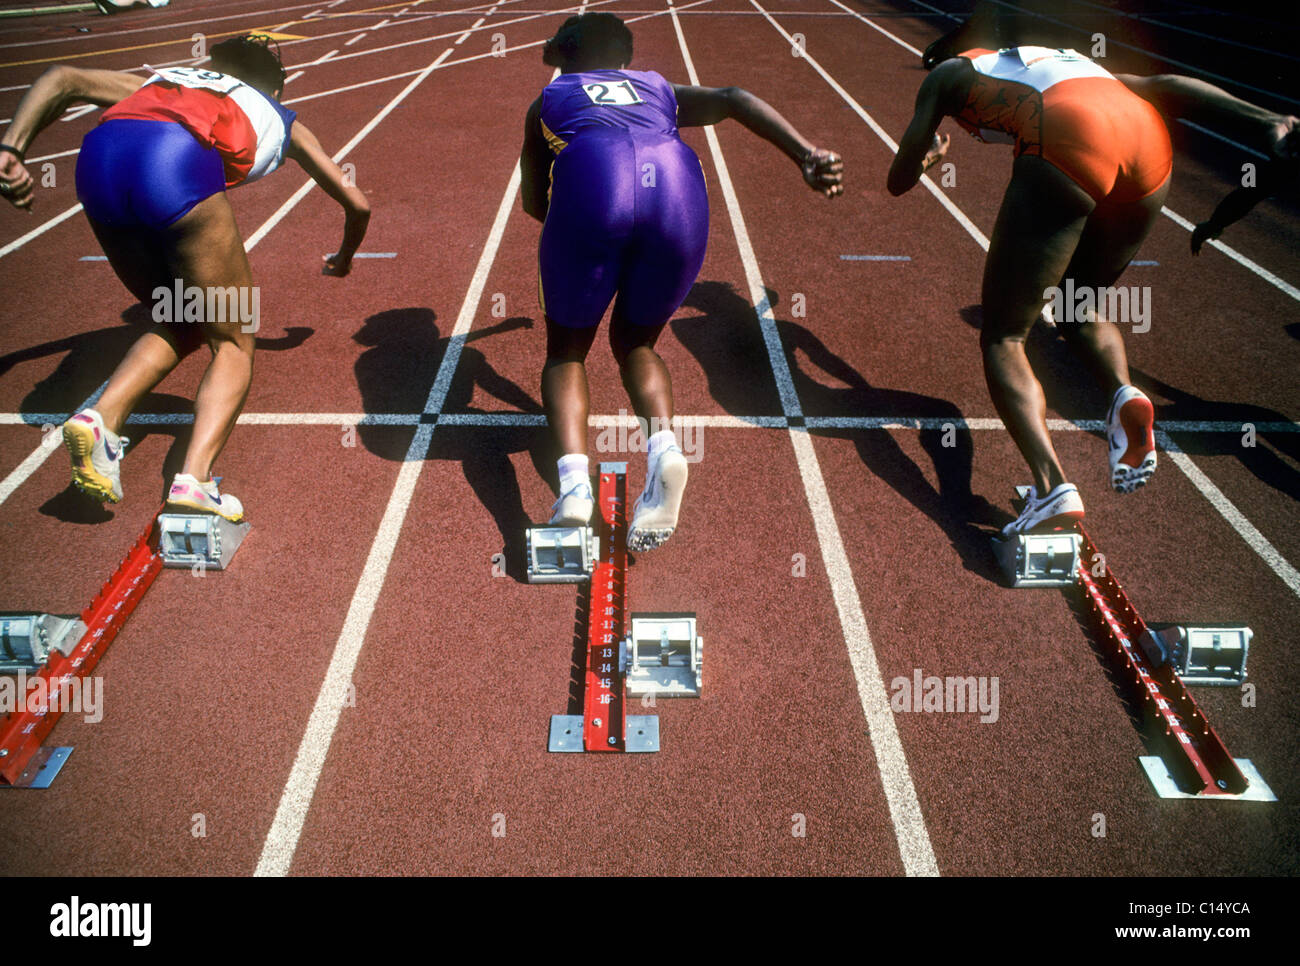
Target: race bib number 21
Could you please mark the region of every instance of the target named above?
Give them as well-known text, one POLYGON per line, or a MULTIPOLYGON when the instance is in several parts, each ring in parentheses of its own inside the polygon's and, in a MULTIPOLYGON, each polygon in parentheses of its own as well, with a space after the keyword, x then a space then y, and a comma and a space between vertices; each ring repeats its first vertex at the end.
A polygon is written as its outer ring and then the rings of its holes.
POLYGON ((630 82, 625 80, 617 83, 592 83, 583 85, 583 89, 593 104, 604 106, 628 106, 642 104, 643 102, 630 82))

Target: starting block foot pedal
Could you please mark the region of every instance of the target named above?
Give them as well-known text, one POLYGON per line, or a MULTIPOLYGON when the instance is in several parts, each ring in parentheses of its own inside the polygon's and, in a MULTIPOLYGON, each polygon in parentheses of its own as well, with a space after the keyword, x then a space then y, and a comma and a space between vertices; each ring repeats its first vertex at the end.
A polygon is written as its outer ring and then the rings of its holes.
POLYGON ((1248 782, 1246 790, 1240 793, 1196 794, 1182 790, 1162 758, 1154 756, 1139 756, 1139 762, 1160 798, 1217 800, 1258 801, 1276 802, 1277 798, 1249 759, 1239 758, 1232 759, 1248 782))
POLYGON ((1081 540, 1076 532, 1055 532, 1018 534, 1007 538, 999 536, 992 539, 993 551, 1001 568, 1013 587, 1060 587, 1073 585, 1077 580, 1081 540))
POLYGON ((208 568, 225 569, 250 531, 251 523, 233 523, 215 514, 197 514, 163 513, 158 516, 159 551, 165 568, 208 568))
POLYGON ((1153 667, 1161 667, 1168 661, 1185 684, 1237 686, 1247 677, 1246 663, 1253 632, 1249 627, 1218 625, 1187 626, 1183 625, 1149 626, 1139 639, 1140 646, 1153 667))
POLYGON ((58 774, 73 750, 71 746, 39 747, 29 760, 27 765, 19 777, 10 784, 0 783, 0 788, 24 788, 45 789, 49 787, 58 774))
POLYGON ((625 675, 626 694, 630 697, 652 695, 658 697, 699 697, 702 689, 702 640, 697 633, 697 618, 695 613, 643 613, 631 615, 631 631, 623 646, 620 663, 625 675))
POLYGON ((527 578, 530 583, 575 583, 589 580, 599 556, 599 540, 591 526, 546 526, 529 527, 525 532, 527 563, 527 578))
POLYGON ((35 672, 44 666, 50 653, 57 650, 67 657, 86 633, 87 627, 77 615, 57 615, 8 612, 0 615, 0 674, 17 674, 21 672, 35 672))

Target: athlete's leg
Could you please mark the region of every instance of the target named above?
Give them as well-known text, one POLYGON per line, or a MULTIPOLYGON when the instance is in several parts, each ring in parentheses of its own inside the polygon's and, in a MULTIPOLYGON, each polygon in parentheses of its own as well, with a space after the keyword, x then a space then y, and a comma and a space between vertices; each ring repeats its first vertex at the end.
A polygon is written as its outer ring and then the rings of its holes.
POLYGON ((671 378, 667 369, 654 347, 666 323, 658 325, 633 325, 626 320, 621 298, 615 302, 609 335, 611 348, 635 414, 652 428, 650 432, 670 428, 673 413, 673 402, 671 378))
POLYGON ((596 326, 581 328, 560 326, 547 317, 547 355, 543 370, 541 383, 543 404, 553 434, 562 454, 586 453, 589 406, 589 392, 585 369, 585 360, 598 330, 596 326))
POLYGON ((1017 159, 993 232, 982 285, 983 321, 981 340, 986 380, 993 403, 1031 469, 1037 494, 1044 495, 1066 480, 1048 433, 1044 393, 1028 362, 1024 342, 1045 304, 1044 290, 1060 284, 1095 202, 1062 171, 1036 157, 1025 155, 1017 159))
MULTIPOLYGON (((1073 281, 1077 291, 1087 286, 1096 291, 1113 285, 1135 255, 1158 218, 1169 188, 1168 180, 1155 192, 1142 199, 1124 204, 1100 203, 1089 217, 1066 274, 1073 281)), ((1058 319, 1058 330, 1085 363, 1108 395, 1131 382, 1121 330, 1113 321, 1098 316, 1084 323, 1058 319)))
MULTIPOLYGON (((211 467, 230 435, 251 383, 255 341, 254 326, 244 325, 236 312, 221 321, 205 318, 201 333, 213 355, 195 397, 195 422, 182 470, 201 482, 209 480, 211 467)), ((168 259, 169 270, 186 285, 204 290, 236 288, 235 305, 251 304, 252 280, 248 261, 229 201, 223 192, 202 200, 166 231, 171 244, 168 259)))
MULTIPOLYGON (((175 368, 181 359, 197 346, 197 331, 188 331, 182 326, 159 324, 136 340, 114 371, 95 406, 105 425, 113 434, 121 434, 127 418, 141 399, 175 368)), ((166 253, 156 233, 132 229, 114 228, 92 220, 90 224, 111 265, 121 281, 144 306, 153 307, 155 289, 164 288, 170 295, 174 282, 166 266, 166 253)))

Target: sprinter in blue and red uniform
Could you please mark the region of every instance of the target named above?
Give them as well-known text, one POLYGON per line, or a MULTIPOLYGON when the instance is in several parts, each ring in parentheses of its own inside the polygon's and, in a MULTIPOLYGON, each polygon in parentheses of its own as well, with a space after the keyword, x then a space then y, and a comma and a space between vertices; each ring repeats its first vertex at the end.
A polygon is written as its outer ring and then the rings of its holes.
MULTIPOLYGON (((267 175, 292 158, 345 212, 343 239, 337 253, 326 258, 325 273, 345 276, 368 225, 369 203, 296 116, 279 103, 285 79, 280 57, 263 35, 241 35, 212 46, 209 66, 152 69, 148 79, 125 72, 55 66, 46 71, 25 94, 0 142, 0 195, 18 208, 31 208, 34 186, 23 160, 34 138, 75 102, 106 106, 99 123, 83 140, 76 167, 77 193, 95 235, 120 281, 144 304, 152 303, 158 290, 172 291, 174 283, 223 292, 250 292, 251 270, 226 191, 267 175)), ((210 470, 232 431, 251 384, 256 327, 225 316, 196 324, 175 321, 154 326, 135 342, 92 407, 79 411, 62 428, 71 460, 73 483, 93 498, 114 503, 122 501, 121 464, 127 440, 121 433, 134 406, 199 345, 206 342, 212 357, 196 392, 194 421, 181 472, 174 476, 166 502, 175 507, 210 512, 238 522, 243 516, 242 504, 234 495, 220 493, 210 470)))
POLYGON ((527 213, 544 222, 539 247, 540 293, 547 329, 547 357, 542 376, 543 402, 559 448, 559 496, 550 522, 577 526, 589 522, 594 507, 586 452, 589 399, 584 362, 606 308, 614 301, 609 340, 637 418, 650 427, 646 484, 634 507, 628 546, 640 551, 660 546, 675 530, 688 467, 671 427, 673 407, 670 376, 654 347, 660 332, 686 297, 703 263, 708 233, 708 203, 701 161, 678 136, 678 126, 710 125, 731 117, 782 150, 800 167, 809 186, 831 198, 842 193, 840 157, 812 145, 767 104, 742 89, 672 85, 656 72, 627 70, 632 56, 632 34, 618 17, 603 12, 570 17, 544 48, 544 62, 562 71, 528 110, 521 160, 523 204, 527 213))

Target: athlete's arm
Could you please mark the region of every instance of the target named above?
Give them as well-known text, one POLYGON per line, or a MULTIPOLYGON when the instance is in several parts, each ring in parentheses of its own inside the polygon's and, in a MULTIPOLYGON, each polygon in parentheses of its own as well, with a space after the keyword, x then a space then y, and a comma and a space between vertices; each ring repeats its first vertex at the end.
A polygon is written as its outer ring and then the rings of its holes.
POLYGON ((893 196, 900 196, 916 185, 923 174, 943 158, 950 143, 949 136, 938 137, 936 133, 941 120, 953 111, 954 93, 959 85, 965 85, 966 62, 954 59, 941 64, 928 74, 918 92, 913 116, 904 134, 888 174, 887 187, 893 196))
POLYGON ((113 105, 138 90, 146 78, 118 71, 84 69, 55 65, 44 72, 31 86, 18 104, 12 121, 0 139, 0 145, 12 150, 0 150, 0 193, 18 208, 30 208, 33 198, 33 182, 23 163, 23 157, 38 133, 60 116, 72 103, 85 102, 101 105, 113 105))
POLYGON ((678 127, 712 125, 729 118, 734 118, 751 131, 773 144, 800 166, 805 181, 815 190, 832 199, 842 193, 842 159, 832 151, 818 148, 808 141, 777 111, 761 99, 746 90, 736 87, 710 88, 673 84, 678 106, 678 127))
POLYGON ((549 204, 548 189, 550 167, 553 159, 541 131, 539 97, 530 107, 526 116, 524 139, 520 157, 521 175, 521 198, 525 213, 541 222, 545 220, 549 204))
POLYGON ((336 254, 325 257, 324 274, 343 276, 350 272, 351 262, 365 235, 370 215, 370 206, 365 196, 350 180, 324 150, 315 135, 301 123, 296 122, 292 125, 288 156, 297 162, 326 193, 344 208, 345 222, 342 242, 336 254))
POLYGON ((1213 85, 1195 78, 1172 74, 1149 76, 1115 74, 1116 78, 1134 93, 1151 103, 1165 115, 1215 127, 1221 133, 1238 138, 1275 158, 1284 159, 1300 157, 1300 118, 1278 114, 1240 99, 1213 85))

